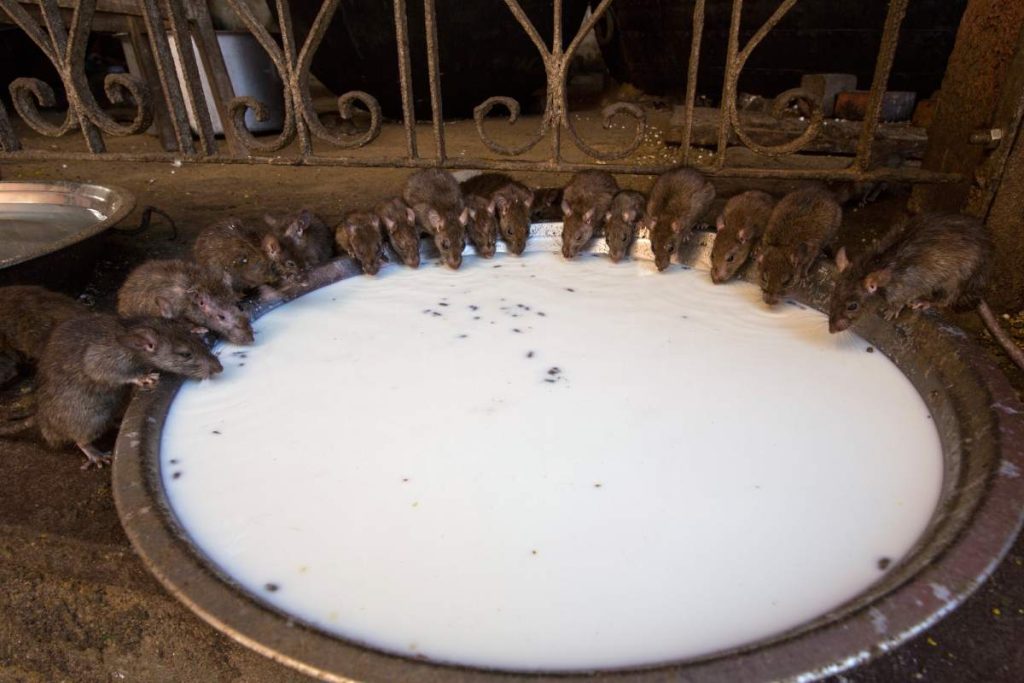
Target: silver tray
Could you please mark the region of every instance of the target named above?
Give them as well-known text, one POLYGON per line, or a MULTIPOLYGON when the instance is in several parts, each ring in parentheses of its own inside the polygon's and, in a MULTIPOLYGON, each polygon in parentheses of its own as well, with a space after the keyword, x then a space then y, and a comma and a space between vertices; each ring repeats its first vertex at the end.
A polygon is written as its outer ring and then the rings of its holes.
POLYGON ((0 182, 0 268, 5 268, 64 249, 100 233, 119 222, 134 208, 135 198, 130 192, 116 187, 58 181, 45 182, 0 182))

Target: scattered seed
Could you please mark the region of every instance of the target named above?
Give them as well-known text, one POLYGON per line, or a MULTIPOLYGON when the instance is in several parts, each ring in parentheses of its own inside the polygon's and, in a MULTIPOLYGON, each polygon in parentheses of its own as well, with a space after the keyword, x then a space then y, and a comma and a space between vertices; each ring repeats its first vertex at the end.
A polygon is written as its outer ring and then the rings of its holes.
POLYGON ((445 307, 449 306, 449 304, 443 301, 438 303, 439 306, 445 307))
POLYGON ((216 435, 220 435, 221 433, 221 431, 217 430, 212 430, 211 433, 216 435))
POLYGON ((877 565, 879 570, 886 570, 891 564, 891 559, 887 557, 883 557, 878 560, 877 565))
POLYGON ((433 310, 432 315, 436 317, 440 317, 442 315, 440 312, 434 311, 433 310))
POLYGON ((546 313, 542 311, 538 311, 537 314, 537 315, 542 317, 546 317, 546 313))
POLYGON ((556 366, 552 366, 547 372, 548 375, 552 376, 556 376, 560 374, 561 370, 556 366))
POLYGON ((511 330, 515 333, 521 333, 522 331, 522 330, 518 328, 514 328, 511 330))
POLYGON ((180 478, 182 474, 182 472, 181 471, 177 471, 172 474, 172 478, 176 480, 180 478))
POLYGON ((570 287, 566 287, 566 291, 571 292, 575 292, 575 289, 570 287))
POLYGON ((866 348, 866 352, 870 353, 874 353, 874 348, 870 346, 869 346, 866 348))
POLYGON ((526 355, 527 358, 533 358, 535 354, 534 351, 530 350, 532 351, 528 351, 526 355))
POLYGON ((279 589, 279 585, 275 583, 269 583, 265 584, 265 589, 269 592, 277 592, 279 589))
POLYGON ((463 339, 468 337, 468 334, 459 334, 456 338, 463 339))

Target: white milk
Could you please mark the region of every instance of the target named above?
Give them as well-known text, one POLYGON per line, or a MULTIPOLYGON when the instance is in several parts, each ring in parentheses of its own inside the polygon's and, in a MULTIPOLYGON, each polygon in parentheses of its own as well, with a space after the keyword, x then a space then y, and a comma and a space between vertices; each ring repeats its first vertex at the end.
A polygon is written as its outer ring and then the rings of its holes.
POLYGON ((836 607, 880 578, 879 560, 903 556, 925 528, 939 498, 941 447, 924 402, 892 363, 852 333, 830 336, 823 315, 791 304, 768 310, 755 287, 742 283, 714 287, 705 272, 673 269, 659 275, 648 261, 611 265, 605 257, 566 262, 553 253, 530 253, 523 257, 467 258, 461 269, 387 267, 380 276, 351 278, 279 309, 257 322, 254 348, 221 347, 224 374, 212 381, 187 384, 174 403, 163 434, 162 466, 169 499, 183 527, 210 559, 259 599, 331 633, 390 652, 482 667, 552 671, 652 664, 735 647, 798 626, 836 607))

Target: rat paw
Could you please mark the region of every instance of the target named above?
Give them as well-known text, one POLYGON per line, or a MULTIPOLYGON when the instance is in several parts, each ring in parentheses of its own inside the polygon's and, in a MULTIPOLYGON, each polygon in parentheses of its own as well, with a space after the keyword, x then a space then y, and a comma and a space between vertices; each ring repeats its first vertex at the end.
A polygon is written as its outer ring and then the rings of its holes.
POLYGON ((139 387, 140 390, 147 391, 154 389, 157 385, 161 375, 157 372, 152 372, 132 380, 132 383, 139 387))

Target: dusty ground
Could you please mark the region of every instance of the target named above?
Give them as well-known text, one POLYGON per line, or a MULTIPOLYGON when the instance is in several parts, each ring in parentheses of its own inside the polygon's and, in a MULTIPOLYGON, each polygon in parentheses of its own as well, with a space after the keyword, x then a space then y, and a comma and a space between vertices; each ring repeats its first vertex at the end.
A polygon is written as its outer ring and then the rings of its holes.
MULTIPOLYGON (((191 614, 153 580, 133 553, 119 525, 111 497, 108 470, 80 472, 80 458, 74 451, 52 452, 31 441, 0 441, 0 672, 0 681, 295 681, 307 679, 234 643, 191 614)), ((406 171, 310 168, 139 164, 82 164, 3 164, 3 180, 61 178, 118 184, 136 193, 139 206, 154 205, 172 214, 181 233, 177 241, 168 241, 168 232, 160 224, 141 235, 110 234, 103 243, 104 253, 85 291, 100 306, 108 305, 112 293, 129 267, 146 257, 182 254, 204 222, 227 213, 245 214, 307 206, 334 220, 347 208, 367 204, 398 191, 406 171)), ((1024 681, 1024 544, 1020 540, 993 577, 959 610, 898 651, 837 679, 855 681, 1024 681)), ((857 231, 880 223, 891 211, 882 205, 858 212, 849 222, 857 231)), ((565 178, 550 175, 527 178, 537 184, 555 184, 565 178)), ((1024 376, 1012 373, 1017 388, 1024 388, 1024 376)), ((138 210, 123 223, 129 226, 138 223, 138 210)), ((644 185, 644 179, 628 179, 625 184, 644 185)), ((849 236, 856 243, 861 232, 849 236)))

